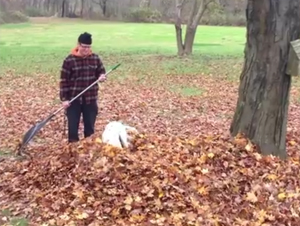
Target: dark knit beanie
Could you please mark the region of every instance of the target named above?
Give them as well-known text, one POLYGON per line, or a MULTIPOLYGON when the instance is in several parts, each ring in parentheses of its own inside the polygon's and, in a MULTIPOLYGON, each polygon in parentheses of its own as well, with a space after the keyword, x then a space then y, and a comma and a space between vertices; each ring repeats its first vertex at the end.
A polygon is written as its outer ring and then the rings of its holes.
POLYGON ((84 44, 91 45, 92 43, 92 35, 86 32, 85 32, 81 34, 80 34, 78 38, 78 42, 84 44))

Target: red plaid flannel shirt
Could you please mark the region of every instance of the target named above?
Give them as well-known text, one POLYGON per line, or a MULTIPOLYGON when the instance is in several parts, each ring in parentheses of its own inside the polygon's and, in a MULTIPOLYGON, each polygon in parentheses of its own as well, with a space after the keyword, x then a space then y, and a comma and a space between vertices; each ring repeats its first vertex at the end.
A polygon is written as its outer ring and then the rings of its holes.
MULTIPOLYGON (((97 54, 92 53, 92 54, 86 57, 81 57, 71 54, 64 59, 61 70, 60 83, 60 97, 61 101, 71 100, 74 97, 94 82, 99 78, 100 74, 105 74, 106 71, 100 58, 97 54)), ((87 104, 93 101, 97 100, 98 94, 98 90, 99 88, 97 82, 94 86, 89 89, 83 94, 78 98, 82 103, 82 96, 84 96, 87 104)))

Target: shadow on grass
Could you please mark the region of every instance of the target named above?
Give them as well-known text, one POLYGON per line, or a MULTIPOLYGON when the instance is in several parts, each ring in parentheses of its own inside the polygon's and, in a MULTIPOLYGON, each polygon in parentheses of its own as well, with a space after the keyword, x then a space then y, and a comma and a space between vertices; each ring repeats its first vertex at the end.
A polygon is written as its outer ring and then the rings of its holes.
POLYGON ((196 47, 210 47, 217 46, 221 46, 221 44, 213 43, 194 43, 193 46, 196 47))

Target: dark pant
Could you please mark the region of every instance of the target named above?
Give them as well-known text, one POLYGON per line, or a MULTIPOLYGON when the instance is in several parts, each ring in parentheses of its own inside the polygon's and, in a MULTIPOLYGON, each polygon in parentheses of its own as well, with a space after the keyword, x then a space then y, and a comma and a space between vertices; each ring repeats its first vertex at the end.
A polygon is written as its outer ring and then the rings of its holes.
POLYGON ((68 138, 69 142, 74 142, 79 141, 79 137, 78 133, 81 114, 81 112, 83 116, 84 130, 84 136, 85 138, 93 134, 94 132, 94 127, 96 119, 98 112, 98 108, 97 101, 94 101, 89 104, 86 104, 84 98, 82 104, 80 104, 79 100, 76 100, 68 107, 66 112, 68 120, 68 138))

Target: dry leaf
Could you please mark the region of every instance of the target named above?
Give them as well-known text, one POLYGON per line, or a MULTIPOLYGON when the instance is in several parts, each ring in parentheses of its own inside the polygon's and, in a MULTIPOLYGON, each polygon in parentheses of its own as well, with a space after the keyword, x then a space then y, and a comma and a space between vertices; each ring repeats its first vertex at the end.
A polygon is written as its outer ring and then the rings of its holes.
POLYGON ((283 192, 278 194, 278 199, 281 200, 285 199, 286 198, 286 194, 283 192))
POLYGON ((252 202, 252 203, 256 203, 258 200, 257 196, 252 192, 248 192, 246 198, 246 200, 252 202))

